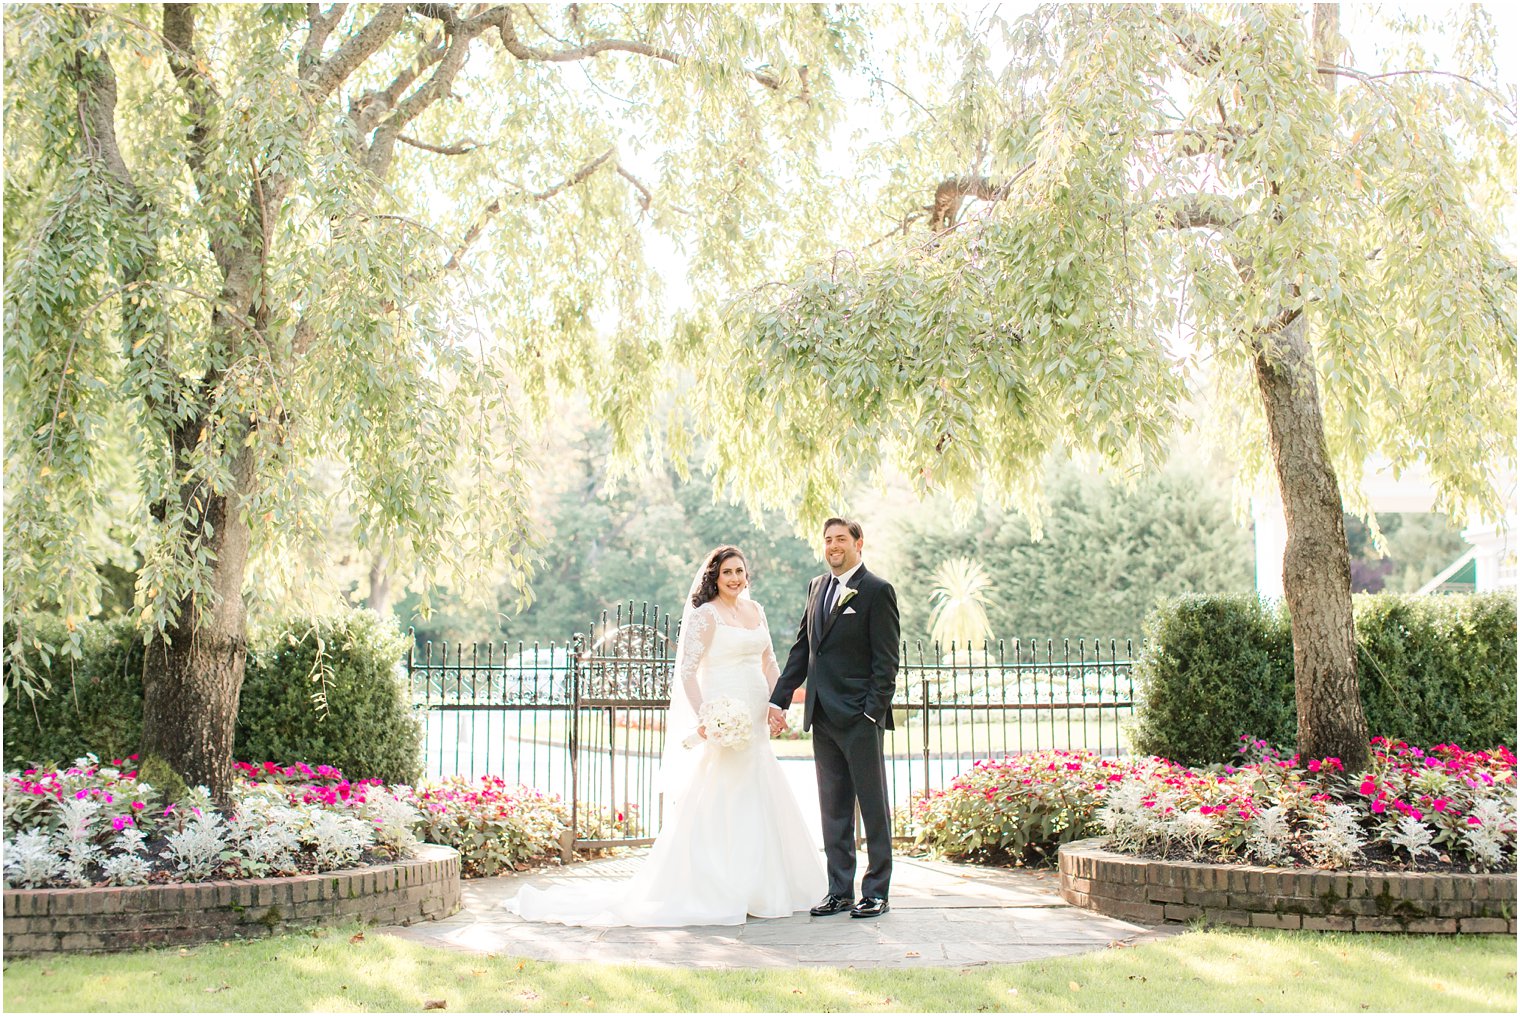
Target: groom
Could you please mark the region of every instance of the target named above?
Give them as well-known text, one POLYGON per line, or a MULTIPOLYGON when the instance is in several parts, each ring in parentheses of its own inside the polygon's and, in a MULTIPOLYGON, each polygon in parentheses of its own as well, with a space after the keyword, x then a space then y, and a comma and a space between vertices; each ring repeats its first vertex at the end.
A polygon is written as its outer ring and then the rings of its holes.
POLYGON ((807 605, 798 634, 771 697, 770 724, 773 734, 785 728, 785 710, 798 686, 808 681, 803 727, 812 731, 828 877, 828 895, 810 911, 815 917, 850 911, 852 918, 872 918, 887 913, 891 866, 891 829, 883 745, 885 730, 893 728, 891 704, 899 658, 899 613, 893 586, 866 570, 861 561, 864 534, 858 522, 832 517, 824 525, 824 555, 831 574, 818 576, 809 585, 807 605), (866 835, 869 862, 857 904, 853 895, 856 860, 855 807, 858 803, 866 835))

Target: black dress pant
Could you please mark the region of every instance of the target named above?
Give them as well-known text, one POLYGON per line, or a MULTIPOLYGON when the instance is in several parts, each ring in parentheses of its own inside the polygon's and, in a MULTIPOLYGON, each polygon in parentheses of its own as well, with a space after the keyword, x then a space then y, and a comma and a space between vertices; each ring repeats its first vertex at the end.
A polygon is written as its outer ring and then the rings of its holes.
POLYGON ((823 710, 821 703, 815 703, 812 726, 815 765, 819 790, 822 833, 825 848, 829 894, 853 898, 856 857, 855 807, 858 802, 868 850, 868 866, 861 885, 861 897, 888 898, 892 866, 891 843, 891 822, 885 769, 883 729, 860 715, 837 720, 823 710))

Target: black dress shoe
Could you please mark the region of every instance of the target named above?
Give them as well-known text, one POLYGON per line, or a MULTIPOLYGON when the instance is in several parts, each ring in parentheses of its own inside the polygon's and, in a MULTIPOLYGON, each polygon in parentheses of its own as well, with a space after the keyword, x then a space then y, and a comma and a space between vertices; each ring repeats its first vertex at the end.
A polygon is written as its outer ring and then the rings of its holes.
POLYGON ((872 918, 880 916, 888 912, 890 908, 886 898, 874 897, 864 897, 851 910, 851 918, 872 918))
POLYGON ((824 897, 820 903, 810 909, 810 915, 815 916, 826 916, 851 910, 852 906, 852 901, 850 897, 830 894, 824 897))

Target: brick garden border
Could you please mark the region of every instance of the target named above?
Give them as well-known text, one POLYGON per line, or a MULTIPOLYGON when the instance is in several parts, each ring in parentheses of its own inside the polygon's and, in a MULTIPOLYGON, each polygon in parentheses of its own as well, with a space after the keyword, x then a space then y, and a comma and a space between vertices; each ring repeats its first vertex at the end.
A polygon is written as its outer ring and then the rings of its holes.
POLYGON ((1289 929, 1450 934, 1459 933, 1516 934, 1516 874, 1410 873, 1374 871, 1336 871, 1155 860, 1114 853, 1103 848, 1104 840, 1097 838, 1065 844, 1059 850, 1060 893, 1071 904, 1121 919, 1154 924, 1202 919, 1214 924, 1289 929))
POLYGON ((158 946, 191 945, 226 939, 261 937, 291 929, 340 924, 357 919, 373 924, 408 924, 418 920, 436 920, 456 913, 461 907, 460 859, 454 848, 424 843, 415 857, 394 862, 301 876, 112 888, 46 889, 4 889, 4 945, 6 957, 73 952, 111 952, 158 946))

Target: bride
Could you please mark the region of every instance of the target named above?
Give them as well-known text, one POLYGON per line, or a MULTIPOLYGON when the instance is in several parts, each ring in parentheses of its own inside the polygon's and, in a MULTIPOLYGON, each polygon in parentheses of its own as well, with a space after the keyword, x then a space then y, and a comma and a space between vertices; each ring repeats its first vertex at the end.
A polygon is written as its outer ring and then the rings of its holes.
POLYGON ((768 700, 779 674, 763 609, 747 596, 748 578, 744 555, 734 546, 713 549, 698 572, 682 617, 659 785, 664 797, 664 821, 644 865, 632 879, 595 885, 563 885, 542 889, 526 886, 506 907, 525 919, 574 925, 659 927, 744 924, 747 915, 764 918, 784 917, 809 908, 826 887, 824 865, 768 740, 768 700))

